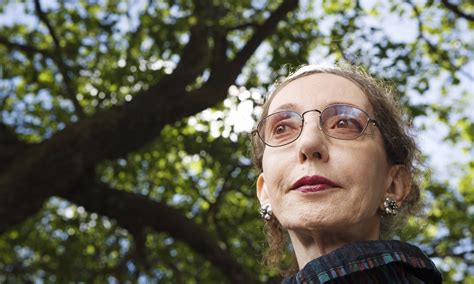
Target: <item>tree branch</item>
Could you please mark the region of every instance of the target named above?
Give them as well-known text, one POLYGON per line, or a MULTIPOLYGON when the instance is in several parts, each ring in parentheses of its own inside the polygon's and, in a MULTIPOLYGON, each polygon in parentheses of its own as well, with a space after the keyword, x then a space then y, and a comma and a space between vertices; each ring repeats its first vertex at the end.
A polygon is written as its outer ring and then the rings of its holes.
POLYGON ((1 122, 0 123, 0 145, 16 145, 21 143, 16 136, 12 130, 10 130, 8 126, 1 122))
POLYGON ((227 88, 234 82, 244 66, 261 43, 276 30, 278 23, 285 18, 287 14, 298 6, 298 0, 286 0, 274 11, 266 21, 255 29, 253 35, 239 52, 233 60, 229 62, 225 57, 227 45, 225 41, 225 34, 214 34, 214 47, 212 54, 218 58, 212 58, 212 66, 210 78, 207 82, 201 89, 193 91, 187 98, 192 98, 192 103, 198 108, 204 109, 215 104, 224 99, 227 94, 227 88), (227 86, 224 88, 220 89, 221 94, 216 96, 211 90, 217 87, 227 86))
MULTIPOLYGON (((276 10, 279 12, 269 17, 266 23, 262 24, 231 65, 231 70, 213 70, 214 74, 201 88, 188 93, 183 82, 193 82, 195 74, 200 74, 199 68, 190 67, 196 63, 191 55, 182 55, 178 68, 169 76, 161 80, 158 84, 134 98, 131 102, 98 112, 92 116, 70 125, 62 131, 58 132, 45 142, 31 147, 15 157, 8 167, 0 173, 0 234, 39 210, 48 197, 59 194, 64 194, 81 181, 88 170, 101 161, 120 157, 143 146, 157 137, 164 126, 199 112, 220 102, 226 97, 228 88, 234 82, 245 62, 257 47, 276 27, 278 23, 291 8, 295 8, 297 0, 286 1, 276 10), (187 66, 194 71, 187 71, 187 66)), ((208 30, 196 27, 188 44, 189 48, 185 48, 182 52, 189 52, 198 39, 201 32, 207 42, 208 38, 208 30)), ((206 60, 199 55, 194 52, 194 56, 206 60)), ((198 43, 201 47, 207 43, 198 43)))
POLYGON ((133 237, 134 243, 134 248, 133 255, 132 255, 135 260, 137 264, 141 264, 145 269, 147 271, 148 271, 150 267, 150 262, 149 264, 148 257, 146 247, 146 233, 143 226, 137 226, 134 224, 128 224, 125 228, 130 232, 133 237))
POLYGON ((239 30, 244 30, 250 28, 257 28, 258 26, 258 24, 254 22, 248 22, 250 23, 245 23, 231 27, 230 27, 226 30, 230 31, 239 30))
POLYGON ((42 23, 43 22, 45 24, 53 40, 56 49, 58 49, 60 48, 60 44, 57 36, 52 26, 49 22, 45 13, 42 8, 39 0, 35 0, 34 2, 36 11, 42 23))
POLYGON ((264 23, 256 28, 252 36, 246 44, 237 54, 234 60, 230 64, 229 68, 235 77, 239 74, 241 69, 263 41, 266 38, 274 32, 279 22, 286 17, 287 14, 298 6, 298 0, 285 0, 270 16, 264 23))
MULTIPOLYGON (((414 3, 410 0, 405 0, 405 2, 409 4, 412 8, 415 14, 418 24, 418 40, 421 40, 425 42, 431 52, 438 53, 443 60, 449 64, 445 66, 448 70, 454 66, 457 71, 471 80, 474 80, 474 77, 467 72, 465 72, 461 67, 463 66, 457 66, 453 63, 451 61, 448 54, 445 50, 439 48, 428 39, 424 34, 423 27, 423 23, 421 18, 421 14, 419 10, 414 3)), ((438 64, 443 65, 443 61, 438 64)))
POLYGON ((218 241, 214 238, 212 234, 199 225, 186 218, 180 211, 169 206, 164 203, 153 201, 143 196, 128 192, 113 189, 97 180, 85 179, 82 183, 77 185, 72 191, 64 192, 59 195, 87 209, 86 210, 95 212, 104 216, 115 219, 121 226, 126 227, 133 226, 135 229, 148 227, 158 232, 165 232, 174 238, 184 242, 197 252, 207 259, 218 268, 235 283, 253 283, 257 282, 255 278, 243 268, 244 267, 235 260, 230 253, 220 248, 218 241))
MULTIPOLYGON (((87 117, 59 132, 43 143, 32 146, 17 155, 0 173, 0 233, 5 232, 13 226, 20 223, 40 209, 47 198, 54 195, 62 196, 85 207, 89 210, 116 219, 121 225, 149 227, 157 231, 166 232, 175 238, 185 242, 230 277, 233 282, 240 283, 257 282, 230 255, 227 251, 221 249, 216 239, 200 226, 187 219, 177 210, 139 195, 111 189, 102 184, 87 182, 90 171, 101 161, 120 157, 143 146, 157 137, 164 126, 201 111, 218 103, 226 97, 228 88, 235 80, 248 59, 264 39, 274 31, 278 23, 291 8, 296 8, 297 0, 285 1, 258 29, 233 61, 226 64, 218 64, 219 68, 213 70, 211 77, 202 87, 191 92, 187 92, 185 83, 192 82, 200 75, 209 62, 209 49, 207 45, 210 34, 207 27, 195 26, 191 31, 191 37, 181 56, 181 61, 173 73, 148 90, 134 97, 131 102, 98 112, 91 117, 87 117)), ((69 79, 67 68, 58 56, 57 62, 66 84, 69 79)), ((58 40, 53 31, 53 39, 58 45, 58 40)), ((66 85, 71 91, 71 83, 66 85)), ((42 19, 47 22, 43 13, 42 19)))
POLYGON ((4 123, 0 122, 0 171, 2 171, 17 154, 25 150, 29 146, 18 139, 13 131, 7 126, 4 123))
POLYGON ((195 80, 205 69, 208 66, 210 58, 210 51, 208 43, 209 36, 209 32, 208 28, 199 24, 198 25, 191 27, 189 43, 184 48, 182 52, 180 61, 170 78, 182 78, 180 84, 184 88, 195 80))
POLYGON ((448 1, 450 0, 441 0, 441 1, 445 7, 457 15, 469 21, 474 21, 474 15, 468 14, 460 10, 458 6, 453 4, 448 1))
POLYGON ((79 118, 84 118, 85 114, 82 107, 76 97, 76 87, 69 73, 70 71, 68 66, 64 62, 63 54, 61 46, 59 40, 55 31, 51 24, 48 20, 46 15, 42 8, 39 0, 35 0, 35 9, 37 14, 40 19, 46 26, 53 40, 56 54, 53 58, 63 78, 63 88, 65 92, 67 97, 72 101, 75 108, 76 113, 79 118))
POLYGON ((0 44, 1 44, 10 49, 14 49, 17 50, 22 51, 30 55, 40 54, 46 57, 52 58, 53 56, 49 50, 39 49, 35 47, 23 44, 13 42, 9 41, 6 37, 0 36, 0 44))

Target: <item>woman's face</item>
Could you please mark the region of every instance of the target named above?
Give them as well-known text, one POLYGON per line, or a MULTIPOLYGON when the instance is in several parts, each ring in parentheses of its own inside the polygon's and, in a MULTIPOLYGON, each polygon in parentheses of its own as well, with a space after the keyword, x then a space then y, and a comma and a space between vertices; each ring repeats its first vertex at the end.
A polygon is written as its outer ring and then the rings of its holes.
MULTIPOLYGON (((263 171, 257 183, 257 193, 262 204, 270 203, 274 214, 283 227, 291 231, 314 232, 352 232, 365 231, 378 234, 380 219, 377 211, 393 181, 390 172, 390 167, 385 153, 381 134, 375 125, 369 125, 364 134, 354 140, 338 140, 325 135, 319 128, 319 114, 315 112, 305 113, 304 126, 300 137, 292 143, 281 147, 265 147, 263 158, 263 171), (298 180, 302 186, 299 190, 293 188, 298 180)), ((269 114, 282 110, 292 110, 301 113, 313 109, 323 110, 329 105, 339 103, 353 105, 365 111, 373 118, 373 111, 367 97, 354 83, 340 76, 329 74, 313 74, 295 80, 280 90, 274 98, 269 107, 269 114)))

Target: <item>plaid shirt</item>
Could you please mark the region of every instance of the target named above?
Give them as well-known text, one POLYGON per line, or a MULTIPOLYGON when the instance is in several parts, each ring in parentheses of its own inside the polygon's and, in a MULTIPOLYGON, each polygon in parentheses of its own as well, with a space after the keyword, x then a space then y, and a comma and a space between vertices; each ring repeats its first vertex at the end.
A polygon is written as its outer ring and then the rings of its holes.
POLYGON ((301 270, 295 275, 284 279, 282 283, 287 284, 306 283, 310 284, 323 283, 435 283, 442 283, 441 275, 433 263, 418 247, 399 241, 392 240, 390 241, 365 241, 348 244, 326 255, 317 258, 311 261, 301 270))

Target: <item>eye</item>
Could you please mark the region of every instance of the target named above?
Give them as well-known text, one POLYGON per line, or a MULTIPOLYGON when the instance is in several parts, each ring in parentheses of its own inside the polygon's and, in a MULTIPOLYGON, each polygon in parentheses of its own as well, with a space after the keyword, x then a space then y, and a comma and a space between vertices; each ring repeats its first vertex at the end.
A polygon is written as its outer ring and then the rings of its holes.
POLYGON ((264 142, 271 145, 279 145, 284 144, 294 138, 298 136, 301 128, 302 120, 298 113, 290 111, 281 111, 268 116, 261 124, 265 128, 259 130, 264 138, 264 142))
POLYGON ((351 121, 346 119, 342 119, 338 121, 337 122, 335 126, 337 128, 348 128, 352 126, 353 126, 353 122, 352 124, 351 121))
POLYGON ((349 124, 347 120, 339 120, 336 125, 337 128, 347 128, 349 124))
POLYGON ((296 136, 300 128, 298 121, 293 119, 285 119, 283 120, 278 122, 269 129, 271 129, 270 136, 271 134, 271 139, 285 139, 291 137, 293 137, 296 133, 296 136))
POLYGON ((343 118, 345 119, 340 119, 334 124, 332 128, 339 128, 339 129, 343 128, 350 129, 354 129, 361 130, 362 128, 362 126, 360 122, 355 119, 347 118, 343 118))
POLYGON ((277 126, 276 125, 275 131, 274 129, 275 134, 280 134, 284 133, 287 129, 287 126, 285 125, 281 125, 281 124, 277 126))

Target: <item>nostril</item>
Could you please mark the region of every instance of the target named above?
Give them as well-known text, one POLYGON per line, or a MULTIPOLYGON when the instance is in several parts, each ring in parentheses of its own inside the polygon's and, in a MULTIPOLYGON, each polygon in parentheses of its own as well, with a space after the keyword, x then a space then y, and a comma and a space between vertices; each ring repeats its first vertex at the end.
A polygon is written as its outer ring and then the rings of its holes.
POLYGON ((313 155, 313 157, 319 160, 322 159, 322 156, 320 152, 314 152, 313 155))

